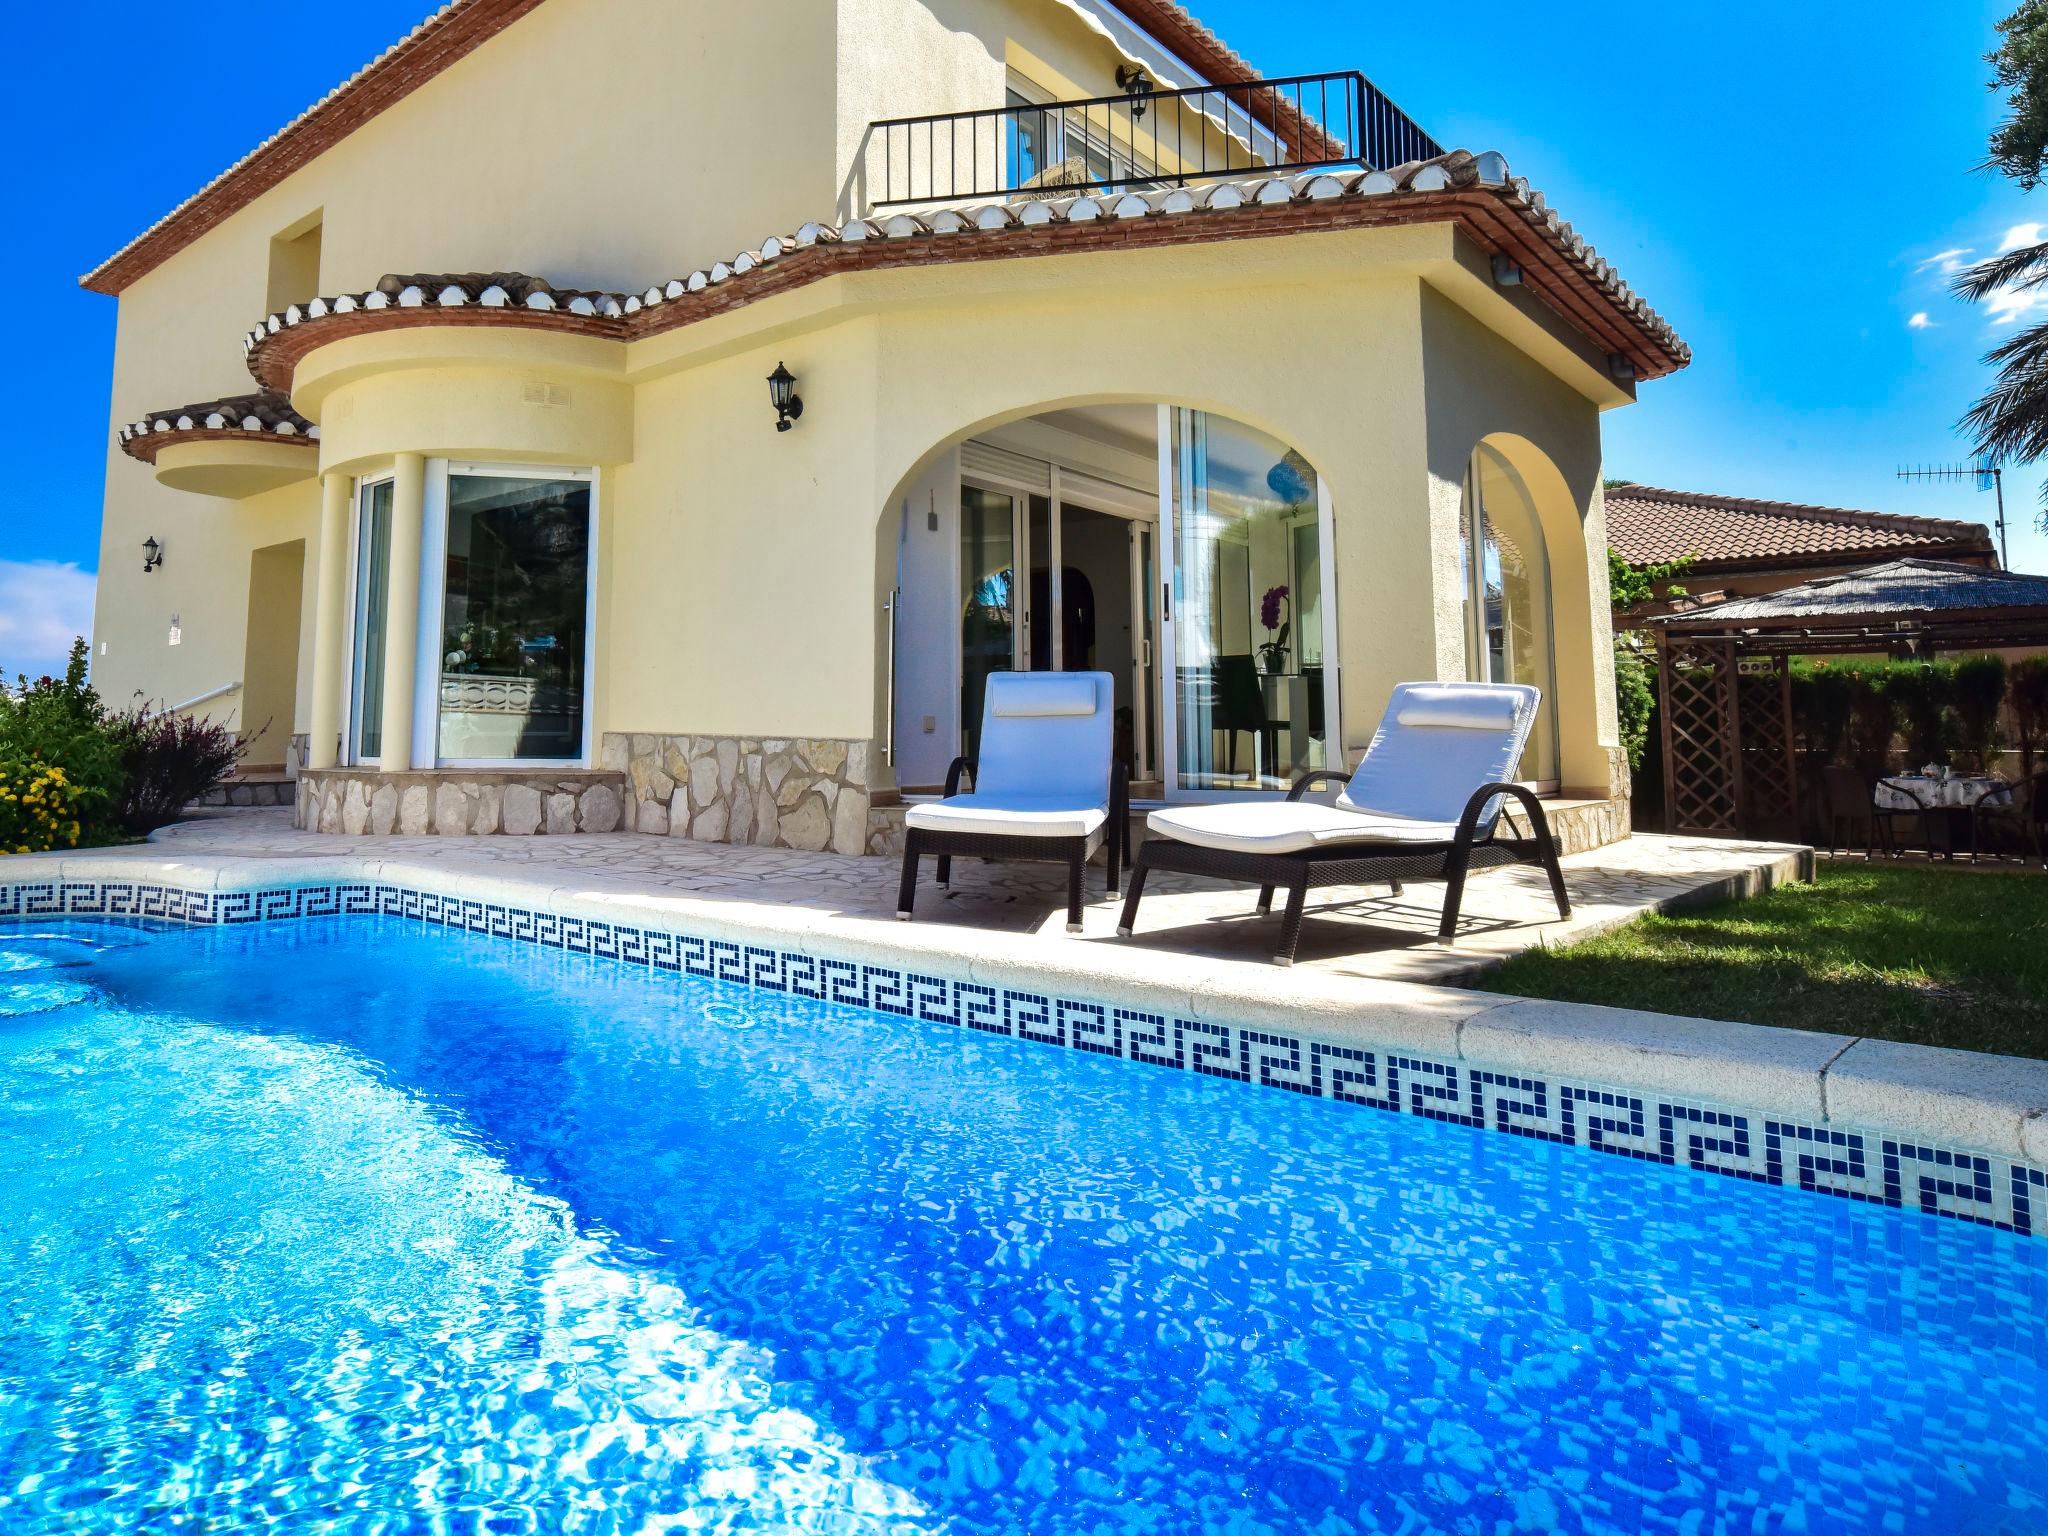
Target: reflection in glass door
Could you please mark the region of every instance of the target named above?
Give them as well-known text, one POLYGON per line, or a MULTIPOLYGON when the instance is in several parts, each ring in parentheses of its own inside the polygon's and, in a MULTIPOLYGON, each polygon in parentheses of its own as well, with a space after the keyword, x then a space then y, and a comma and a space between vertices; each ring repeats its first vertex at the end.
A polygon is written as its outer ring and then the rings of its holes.
POLYGON ((1016 496, 963 483, 961 494, 961 590, 963 594, 960 715, 963 756, 978 760, 978 742, 988 678, 994 672, 1013 670, 1018 664, 1020 621, 1016 589, 1016 496))
POLYGON ((1326 670, 1334 610, 1327 591, 1329 508, 1315 471, 1297 450, 1250 428, 1200 412, 1176 409, 1169 444, 1174 515, 1172 791, 1205 793, 1285 790, 1298 773, 1332 763, 1334 678, 1326 670))
POLYGON ((1059 605, 1057 627, 1061 671, 1104 671, 1113 678, 1114 750, 1135 776, 1138 770, 1136 689, 1140 631, 1135 615, 1132 564, 1135 557, 1134 524, 1129 518, 1067 498, 1063 481, 1059 507, 1058 579, 1059 605))
POLYGON ((393 485, 389 479, 361 485, 358 491, 356 538, 356 581, 351 624, 352 643, 347 761, 360 764, 375 763, 381 752, 385 656, 388 612, 390 543, 393 485))
POLYGON ((494 471, 450 471, 447 488, 446 547, 438 673, 438 758, 452 762, 577 761, 584 755, 591 539, 591 481, 580 476, 546 477, 494 471))
POLYGON ((1050 470, 1050 492, 962 481, 960 522, 961 630, 961 751, 975 757, 988 675, 999 670, 1105 671, 1113 677, 1117 751, 1137 775, 1147 766, 1141 745, 1154 703, 1137 695, 1157 685, 1151 595, 1154 530, 1130 491, 1096 480, 1069 499, 1059 470, 1050 470))

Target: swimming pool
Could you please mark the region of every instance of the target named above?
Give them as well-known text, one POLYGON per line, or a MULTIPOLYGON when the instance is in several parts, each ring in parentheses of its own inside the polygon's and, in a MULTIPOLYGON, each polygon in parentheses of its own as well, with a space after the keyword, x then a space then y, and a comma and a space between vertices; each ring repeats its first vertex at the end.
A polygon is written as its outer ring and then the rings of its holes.
POLYGON ((1981 1227, 1222 1082, 384 917, 220 928, 77 921, 0 925, 0 1294, 11 1332, 0 1370, 0 1530, 208 1529, 725 1530, 1040 1532, 2015 1532, 2047 1529, 2048 1244, 1981 1227))

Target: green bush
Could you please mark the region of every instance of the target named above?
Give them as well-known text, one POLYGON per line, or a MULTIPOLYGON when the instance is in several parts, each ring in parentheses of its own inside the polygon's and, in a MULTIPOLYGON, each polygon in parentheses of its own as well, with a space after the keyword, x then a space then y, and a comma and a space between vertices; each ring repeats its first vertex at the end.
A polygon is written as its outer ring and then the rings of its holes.
POLYGON ((2022 762, 2021 773, 2031 775, 2035 769, 2036 754, 2048 746, 2048 655, 2017 660, 2008 667, 2008 696, 2022 762))
POLYGON ((87 642, 74 643, 64 677, 21 678, 15 691, 0 690, 0 854, 100 844, 143 834, 171 821, 186 805, 231 773, 242 746, 225 727, 139 709, 124 715, 109 714, 87 679, 87 642))
POLYGON ((123 740, 111 727, 98 697, 87 680, 87 646, 82 639, 74 643, 64 678, 19 679, 19 687, 11 694, 0 689, 0 764, 8 765, 19 789, 39 769, 59 769, 67 790, 77 792, 71 806, 81 823, 79 834, 64 846, 103 841, 112 833, 110 811, 124 778, 123 740))
POLYGON ((1822 761, 1847 760, 1870 777, 1894 771, 1933 762, 1990 772, 2001 753, 2001 709, 2009 703, 2024 764, 2031 764, 2033 750, 2048 743, 2048 657, 2008 665, 1996 655, 1974 655, 1955 660, 1800 659, 1793 663, 1794 722, 1808 751, 1822 761))
POLYGON ((1656 701, 1649 665, 1637 651, 1627 645, 1618 643, 1614 655, 1616 697, 1621 741, 1632 773, 1640 771, 1650 730, 1655 717, 1656 701))
POLYGON ((1852 662, 1836 664, 1847 682, 1850 707, 1846 743, 1849 760, 1868 778, 1880 776, 1891 770, 1891 744, 1897 732, 1898 703, 1887 686, 1887 663, 1852 662))
POLYGON ((1886 669, 1883 687, 1894 703, 1898 730, 1904 739, 1908 767, 1947 761, 1954 744, 1948 706, 1954 687, 1955 663, 1943 661, 1894 663, 1886 669))
POLYGON ((1794 718, 1807 750, 1827 761, 1833 761, 1848 738, 1855 697, 1854 680, 1840 667, 1796 659, 1791 663, 1794 718))
POLYGON ((1999 753, 1999 711, 2008 689, 2008 667, 2003 659, 1994 655, 1966 656, 1954 664, 1952 691, 1956 744, 1979 772, 1989 771, 1999 753))

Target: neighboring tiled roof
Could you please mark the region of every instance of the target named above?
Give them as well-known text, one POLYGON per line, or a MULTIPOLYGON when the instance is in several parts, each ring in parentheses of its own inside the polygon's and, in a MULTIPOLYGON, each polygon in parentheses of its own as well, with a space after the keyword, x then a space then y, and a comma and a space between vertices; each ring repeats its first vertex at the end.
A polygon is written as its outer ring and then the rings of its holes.
POLYGON ((266 390, 157 411, 120 429, 119 438, 123 450, 132 457, 153 464, 159 449, 170 442, 257 437, 312 446, 318 441, 319 428, 293 409, 287 397, 275 391, 266 390))
POLYGON ((1256 78, 1256 72, 1248 62, 1176 0, 1110 0, 1119 10, 1213 84, 1256 78))
MULTIPOLYGON (((398 41, 79 280, 90 291, 114 295, 527 14, 542 0, 451 0, 398 41)), ((1255 78, 1251 67, 1174 0, 1110 0, 1172 52, 1215 84, 1255 78)))
POLYGON ((1735 599, 1698 610, 1650 621, 1661 626, 1747 628, 1849 619, 1887 620, 1922 615, 1959 615, 2005 609, 2048 609, 2048 577, 1949 562, 1904 558, 1841 575, 1817 579, 1765 595, 1735 599))
POLYGON ((1523 267, 1525 283, 1603 349, 1627 355, 1643 378, 1670 373, 1690 362, 1690 351, 1670 327, 1497 155, 1456 152, 1428 161, 1376 172, 1313 173, 1150 192, 946 207, 834 224, 813 224, 701 270, 630 295, 580 293, 568 299, 537 278, 523 299, 509 274, 391 277, 367 294, 320 298, 271 316, 243 339, 251 371, 264 385, 288 390, 298 357, 338 335, 417 324, 488 324, 576 330, 627 339, 656 334, 835 272, 1001 255, 1016 256, 1418 222, 1455 221, 1489 249, 1509 254, 1523 267))
POLYGON ((1976 523, 1661 489, 1633 484, 1608 488, 1605 494, 1609 544, 1627 561, 1641 566, 1691 557, 1695 573, 1808 565, 1886 554, 1994 554, 1989 529, 1976 523))

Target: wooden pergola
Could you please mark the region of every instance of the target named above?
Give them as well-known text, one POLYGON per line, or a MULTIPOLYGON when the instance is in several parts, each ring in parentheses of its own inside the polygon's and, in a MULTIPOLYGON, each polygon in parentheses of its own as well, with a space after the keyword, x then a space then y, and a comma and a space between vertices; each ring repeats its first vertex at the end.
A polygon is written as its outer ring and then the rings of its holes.
POLYGON ((1657 650, 1667 832, 1731 835, 1774 820, 1797 821, 1799 792, 1790 669, 1791 657, 1836 654, 1916 656, 2048 645, 2048 578, 1953 563, 1906 559, 1649 621, 1657 650))

